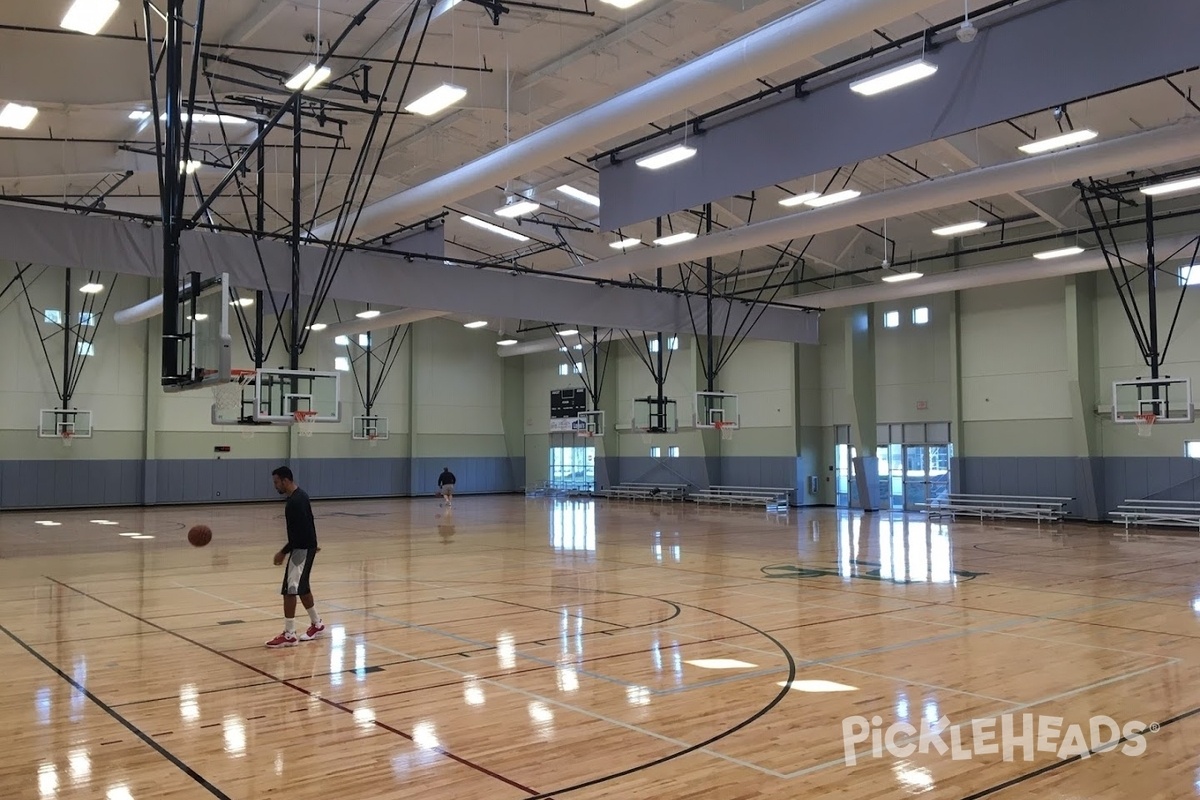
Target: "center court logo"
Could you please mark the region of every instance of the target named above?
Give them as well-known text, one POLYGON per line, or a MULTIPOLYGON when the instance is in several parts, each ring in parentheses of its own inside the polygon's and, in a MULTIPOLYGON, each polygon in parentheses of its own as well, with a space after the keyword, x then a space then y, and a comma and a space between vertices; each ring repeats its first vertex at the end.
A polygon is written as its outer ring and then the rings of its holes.
POLYGON ((968 760, 976 756, 1002 755, 1005 761, 1015 761, 1017 752, 1021 753, 1021 760, 1032 761, 1035 753, 1051 753, 1063 758, 1078 756, 1083 758, 1117 748, 1126 756, 1141 756, 1146 748, 1144 733, 1158 730, 1158 724, 1147 725, 1139 721, 1130 721, 1122 727, 1109 716, 1093 716, 1086 726, 1074 723, 1065 726, 1063 717, 1024 714, 1019 717, 1009 714, 953 725, 945 715, 933 723, 923 718, 919 729, 908 722, 896 722, 883 729, 881 717, 850 716, 842 721, 843 741, 846 765, 853 766, 868 753, 875 758, 885 757, 906 758, 918 753, 948 755, 954 760, 968 760), (869 751, 859 746, 870 742, 869 751))

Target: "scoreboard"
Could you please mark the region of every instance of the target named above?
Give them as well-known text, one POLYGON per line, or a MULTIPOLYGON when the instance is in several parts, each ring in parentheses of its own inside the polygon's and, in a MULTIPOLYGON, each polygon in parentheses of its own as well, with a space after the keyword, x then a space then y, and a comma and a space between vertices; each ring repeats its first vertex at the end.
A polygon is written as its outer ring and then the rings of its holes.
POLYGON ((555 389, 551 391, 550 410, 551 419, 577 418, 587 410, 587 397, 585 388, 573 388, 569 389, 555 389))

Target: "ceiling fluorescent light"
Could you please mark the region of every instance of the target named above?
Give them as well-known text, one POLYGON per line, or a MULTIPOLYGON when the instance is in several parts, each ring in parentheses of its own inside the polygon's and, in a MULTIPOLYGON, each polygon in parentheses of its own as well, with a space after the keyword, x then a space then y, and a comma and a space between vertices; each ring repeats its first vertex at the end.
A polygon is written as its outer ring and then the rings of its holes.
POLYGON ((637 159, 635 163, 640 167, 653 170, 660 169, 691 158, 696 154, 697 150, 692 147, 684 145, 676 145, 664 150, 637 159))
POLYGON ((779 201, 779 205, 786 207, 792 207, 803 204, 820 197, 820 193, 813 191, 785 198, 779 201))
POLYGON ((439 112, 459 101, 467 95, 467 89, 450 84, 443 84, 436 88, 406 106, 405 110, 411 113, 426 116, 430 116, 439 112))
POLYGON ((883 276, 881 281, 892 283, 909 281, 919 279, 923 277, 923 273, 917 272, 908 272, 904 273, 900 273, 883 276))
POLYGON ((541 207, 540 204, 527 200, 520 200, 497 209, 493 212, 498 216, 508 218, 514 218, 537 211, 541 207))
POLYGON ((285 83, 285 87, 293 91, 302 88, 306 91, 312 90, 329 79, 331 75, 331 68, 324 66, 318 69, 315 64, 310 63, 285 83))
POLYGON ((230 305, 233 306, 237 306, 248 307, 254 303, 254 298, 240 298, 231 302, 230 305))
POLYGON ((1200 176, 1143 187, 1141 190, 1142 194, 1150 196, 1162 195, 1191 190, 1200 189, 1200 176))
POLYGON ((518 343, 518 341, 514 339, 505 339, 497 342, 497 346, 505 347, 514 345, 518 343))
POLYGON ((641 244, 641 240, 637 238, 626 238, 619 241, 609 243, 609 246, 614 249, 626 249, 630 247, 636 246, 641 244))
POLYGON ((620 9, 627 9, 642 1, 640 0, 602 0, 600 1, 620 9))
POLYGON ((180 164, 181 170, 188 174, 193 174, 203 166, 201 161, 195 160, 189 160, 180 164))
POLYGON ((569 336, 578 335, 579 331, 575 329, 569 329, 565 330, 557 331, 557 334, 561 337, 569 336))
POLYGON ((87 283, 81 287, 79 291, 82 293, 95 294, 102 292, 104 288, 103 284, 97 283, 87 283))
POLYGON ((654 242, 657 245, 664 246, 671 245, 692 239, 697 237, 695 233, 685 231, 655 239, 654 242))
POLYGON ((464 327, 471 329, 474 329, 486 327, 488 323, 484 320, 480 320, 478 321, 474 321, 464 324, 464 327))
POLYGON ((37 108, 10 102, 0 112, 0 127, 26 130, 38 113, 37 108))
POLYGON ((850 83, 850 90, 864 96, 874 96, 931 76, 937 72, 938 67, 922 59, 917 59, 850 83))
POLYGON ((524 242, 530 240, 526 236, 504 228, 476 218, 464 215, 460 218, 465 222, 478 228, 492 232, 520 242, 524 242))
POLYGON ((1076 255, 1084 252, 1083 248, 1076 246, 1072 246, 1059 249, 1037 253, 1033 256, 1035 259, 1044 260, 1076 255))
POLYGON ((805 201, 805 205, 815 208, 819 208, 854 199, 860 196, 861 192, 854 190, 846 190, 832 194, 821 196, 805 201))
POLYGON ((970 232, 981 230, 987 227, 988 223, 982 220, 976 220, 933 229, 932 234, 947 237, 970 232))
POLYGON ((357 313, 355 317, 362 319, 371 319, 380 316, 381 311, 374 309, 369 309, 357 313))
POLYGON ((1099 136, 1096 131, 1088 129, 1082 129, 1044 140, 1031 142, 1020 146, 1019 150, 1028 154, 1037 154, 1059 149, 1091 140, 1099 136))
POLYGON ((90 35, 96 35, 106 24, 119 7, 119 0, 76 0, 61 20, 60 27, 69 30, 81 32, 90 35))
POLYGON ((310 331, 318 332, 324 330, 328 327, 326 323, 314 323, 308 327, 310 331))
POLYGON ((561 185, 556 188, 560 192, 579 201, 596 207, 600 207, 600 197, 581 190, 569 185, 561 185))
POLYGON ((205 313, 198 313, 193 316, 189 315, 187 319, 192 319, 195 321, 204 321, 208 319, 208 315, 205 313))

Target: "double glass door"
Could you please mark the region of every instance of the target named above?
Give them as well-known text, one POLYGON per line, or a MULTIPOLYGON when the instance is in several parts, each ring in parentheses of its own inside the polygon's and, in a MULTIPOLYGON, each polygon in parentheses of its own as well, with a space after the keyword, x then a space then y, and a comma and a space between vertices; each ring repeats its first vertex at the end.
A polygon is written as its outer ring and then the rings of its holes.
POLYGON ((878 446, 881 499, 883 505, 892 509, 910 511, 922 511, 922 504, 934 499, 945 497, 950 492, 950 461, 953 455, 953 444, 891 444, 878 446))

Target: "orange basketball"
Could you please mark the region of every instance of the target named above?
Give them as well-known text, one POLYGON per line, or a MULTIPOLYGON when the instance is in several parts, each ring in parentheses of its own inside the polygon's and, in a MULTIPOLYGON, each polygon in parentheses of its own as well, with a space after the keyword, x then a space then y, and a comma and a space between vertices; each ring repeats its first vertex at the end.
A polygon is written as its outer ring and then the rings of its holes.
POLYGON ((202 547, 208 544, 212 538, 212 531, 207 525, 195 525, 188 531, 188 540, 193 546, 202 547))

